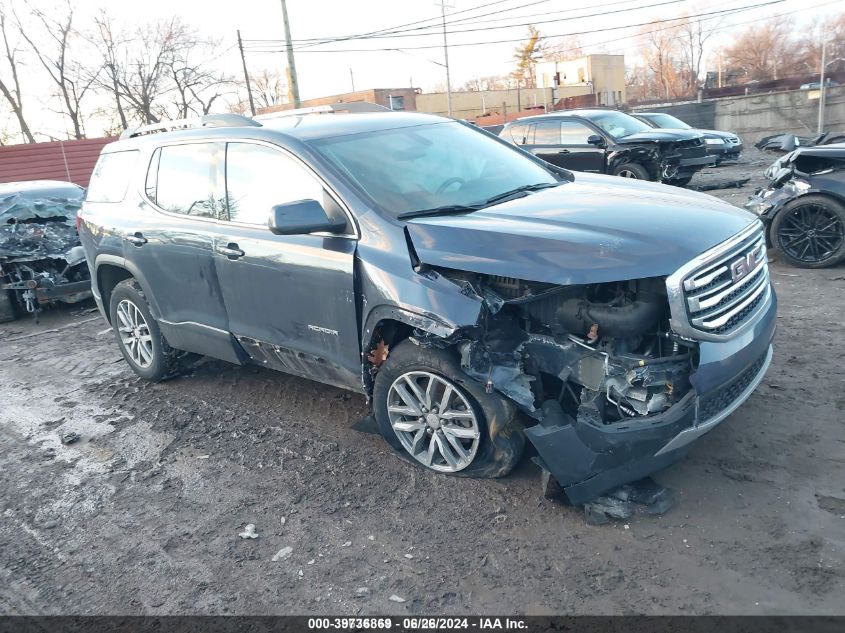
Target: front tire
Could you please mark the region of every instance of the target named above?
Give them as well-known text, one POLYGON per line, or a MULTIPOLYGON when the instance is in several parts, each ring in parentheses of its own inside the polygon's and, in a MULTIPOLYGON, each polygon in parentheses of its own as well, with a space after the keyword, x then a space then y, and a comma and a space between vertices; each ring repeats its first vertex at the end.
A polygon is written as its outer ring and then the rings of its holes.
POLYGON ((773 220, 770 234, 772 243, 780 259, 796 267, 809 268, 822 268, 834 265, 845 259, 845 207, 838 201, 826 196, 813 194, 800 197, 786 204, 773 220))
POLYGON ((445 350, 420 347, 407 339, 393 349, 376 376, 373 394, 374 413, 383 437, 401 456, 415 465, 446 474, 474 477, 500 477, 509 473, 518 462, 524 449, 525 437, 514 421, 516 410, 514 404, 497 394, 487 394, 480 384, 466 377, 454 355, 445 350))
POLYGON ((109 305, 111 322, 120 350, 132 370, 140 377, 150 381, 157 382, 175 376, 179 370, 181 352, 173 348, 167 343, 150 311, 148 303, 140 286, 136 280, 130 278, 117 284, 111 293, 109 305))
POLYGON ((651 177, 646 168, 640 164, 634 163, 627 163, 617 166, 613 171, 613 175, 616 176, 627 178, 643 180, 651 180, 651 177))

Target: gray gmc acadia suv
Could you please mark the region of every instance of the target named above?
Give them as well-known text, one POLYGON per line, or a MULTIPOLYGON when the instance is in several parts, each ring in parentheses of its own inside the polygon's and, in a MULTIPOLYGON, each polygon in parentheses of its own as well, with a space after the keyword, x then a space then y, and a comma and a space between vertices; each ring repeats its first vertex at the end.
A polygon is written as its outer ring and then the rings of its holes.
POLYGON ((611 489, 666 467, 746 400, 770 366, 777 300, 770 284, 762 225, 753 215, 708 196, 658 184, 565 171, 464 122, 415 113, 288 116, 262 124, 236 115, 215 115, 189 122, 135 129, 103 149, 80 215, 80 230, 96 299, 129 366, 141 377, 159 381, 177 373, 188 355, 203 354, 238 364, 254 363, 366 394, 384 438, 410 462, 443 473, 473 476, 505 476, 520 459, 527 438, 536 450, 536 461, 558 481, 571 503, 584 503, 611 489))

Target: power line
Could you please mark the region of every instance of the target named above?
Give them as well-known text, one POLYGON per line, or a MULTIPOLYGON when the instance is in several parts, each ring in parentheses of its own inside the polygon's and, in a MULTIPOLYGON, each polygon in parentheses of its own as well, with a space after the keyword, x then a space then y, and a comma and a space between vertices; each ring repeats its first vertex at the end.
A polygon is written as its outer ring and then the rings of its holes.
MULTIPOLYGON (((656 3, 625 8, 612 11, 603 11, 596 13, 537 21, 467 29, 450 29, 449 33, 461 33, 513 28, 581 19, 640 10, 688 1, 690 0, 664 0, 656 3)), ((424 37, 433 35, 438 33, 442 25, 435 25, 378 34, 333 40, 329 38, 322 38, 322 43, 334 43, 338 41, 378 39, 384 39, 410 37, 424 37), (431 31, 423 33, 413 32, 427 29, 437 29, 437 31, 431 31)), ((280 43, 280 40, 244 40, 245 42, 262 46, 270 46, 280 43)), ((461 22, 491 15, 497 15, 502 12, 495 12, 447 22, 447 26, 451 26, 461 22)), ((533 14, 535 15, 509 17, 477 22, 478 24, 513 19, 523 19, 547 14, 533 14)), ((630 3, 634 0, 622 0, 604 5, 611 6, 630 3)), ((582 10, 578 8, 551 12, 556 14, 567 13, 582 10)), ((313 39, 295 40, 295 42, 313 42, 314 38, 313 39)), ((511 9, 530 7, 530 4, 511 9)))
MULTIPOLYGON (((559 34, 548 35, 544 36, 545 39, 556 37, 568 37, 630 28, 697 18, 708 16, 718 16, 729 15, 785 2, 787 0, 769 0, 765 2, 732 9, 724 9, 685 16, 650 21, 636 24, 632 24, 559 34)), ((313 53, 345 53, 390 51, 399 48, 407 50, 422 50, 440 48, 436 45, 425 45, 421 46, 406 46, 386 48, 354 49, 314 50, 302 51, 313 53)), ((451 44, 452 47, 477 46, 521 42, 524 38, 493 40, 478 42, 468 42, 451 44)), ((261 52, 280 52, 277 50, 267 50, 261 52)), ((615 11, 597 15, 605 15, 617 12, 615 11)))
MULTIPOLYGON (((440 20, 441 16, 434 17, 369 32, 361 34, 335 37, 302 39, 303 47, 308 46, 308 47, 328 43, 346 41, 364 38, 380 34, 386 34, 398 31, 398 29, 415 26, 428 22, 440 20)), ((470 12, 511 1, 512 0, 495 0, 495 1, 458 11, 451 14, 453 16, 470 12)), ((510 11, 550 1, 551 0, 536 0, 528 5, 523 5, 516 7, 502 9, 500 12, 510 11)), ((420 28, 435 28, 440 25, 435 24, 420 28)))

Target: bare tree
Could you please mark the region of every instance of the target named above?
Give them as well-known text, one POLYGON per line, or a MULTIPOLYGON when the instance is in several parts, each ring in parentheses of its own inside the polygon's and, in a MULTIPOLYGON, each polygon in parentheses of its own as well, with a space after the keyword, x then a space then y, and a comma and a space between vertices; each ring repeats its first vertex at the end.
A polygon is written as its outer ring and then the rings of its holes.
POLYGON ((4 61, 9 74, 10 80, 0 75, 0 90, 10 107, 18 122, 23 139, 29 143, 34 143, 35 139, 26 121, 23 110, 23 103, 18 71, 19 67, 16 48, 11 45, 6 26, 6 5, 0 5, 0 34, 3 40, 4 50, 4 61))
POLYGON ((693 95, 697 91, 704 61, 707 43, 721 27, 722 20, 712 20, 705 25, 705 21, 700 18, 691 18, 687 17, 684 21, 676 30, 677 38, 681 51, 680 55, 683 62, 683 92, 687 95, 693 95))
POLYGON ((515 51, 513 56, 516 62, 516 68, 511 76, 521 87, 532 88, 536 86, 536 75, 535 70, 536 64, 544 55, 546 47, 538 30, 535 26, 531 25, 529 27, 528 39, 516 47, 515 51))
POLYGON ((578 36, 567 36, 569 37, 560 38, 546 47, 543 56, 545 60, 552 61, 563 61, 580 58, 584 55, 582 42, 578 36))
POLYGON ((252 84, 256 103, 259 107, 268 107, 278 105, 284 103, 287 95, 287 84, 284 78, 278 72, 265 69, 259 75, 251 77, 252 84))
POLYGON ((677 30, 673 28, 667 28, 656 22, 642 27, 639 31, 641 38, 640 54, 645 65, 649 72, 646 78, 648 84, 644 93, 650 97, 667 98, 680 96, 683 92, 676 67, 678 60, 680 49, 677 30))
POLYGON ((97 86, 109 94, 114 103, 114 110, 122 130, 129 126, 122 96, 120 80, 123 74, 124 60, 121 53, 125 50, 127 36, 117 28, 111 16, 103 10, 94 19, 94 31, 87 36, 97 50, 103 62, 102 71, 96 80, 97 86))
POLYGON ((479 91, 502 90, 509 88, 509 78, 506 76, 487 76, 483 77, 478 77, 468 80, 459 90, 468 92, 479 91))
POLYGON ((750 27, 741 33, 725 51, 725 57, 729 71, 740 72, 749 80, 764 80, 775 79, 800 72, 800 46, 792 36, 792 25, 781 17, 777 17, 750 27))
POLYGON ((74 7, 70 0, 66 0, 64 13, 51 17, 41 10, 30 7, 31 14, 44 31, 35 33, 15 15, 16 22, 21 36, 27 43, 57 88, 62 107, 62 111, 71 121, 74 137, 78 139, 84 138, 84 127, 81 103, 102 69, 100 65, 92 71, 84 67, 75 57, 72 42, 78 38, 73 26, 74 7))

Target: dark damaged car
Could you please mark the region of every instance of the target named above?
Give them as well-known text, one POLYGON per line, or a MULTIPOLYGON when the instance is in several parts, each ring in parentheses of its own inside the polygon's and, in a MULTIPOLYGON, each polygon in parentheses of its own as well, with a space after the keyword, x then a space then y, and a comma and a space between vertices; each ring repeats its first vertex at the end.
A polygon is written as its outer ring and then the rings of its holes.
POLYGON ((72 303, 91 297, 89 274, 76 229, 76 215, 82 204, 85 190, 71 183, 58 181, 28 181, 0 185, 0 321, 13 319, 19 314, 28 312, 37 315, 45 305, 58 301, 72 303))
POLYGON ((704 195, 655 184, 559 170, 485 132, 454 120, 419 114, 380 114, 289 116, 264 125, 231 116, 205 117, 194 129, 158 133, 159 127, 138 129, 104 149, 81 215, 81 233, 98 303, 112 325, 125 359, 139 376, 158 381, 178 372, 187 352, 273 368, 366 394, 383 437, 408 461, 438 472, 471 476, 503 476, 519 461, 528 439, 541 466, 559 482, 570 501, 577 504, 670 465, 742 403, 761 380, 771 360, 776 301, 769 279, 762 226, 751 214, 704 195), (97 183, 109 174, 108 195, 97 183))
POLYGON ((759 216, 766 226, 768 243, 773 246, 779 258, 797 267, 818 268, 833 266, 845 260, 845 143, 798 148, 778 160, 765 172, 770 181, 768 187, 758 190, 745 207, 759 216))
POLYGON ((613 110, 562 110, 549 114, 523 118, 506 125, 499 134, 503 139, 552 164, 572 170, 613 175, 633 179, 656 181, 679 186, 688 184, 696 172, 709 165, 714 164, 716 159, 708 155, 702 134, 693 130, 669 130, 657 129, 625 113, 613 110))

